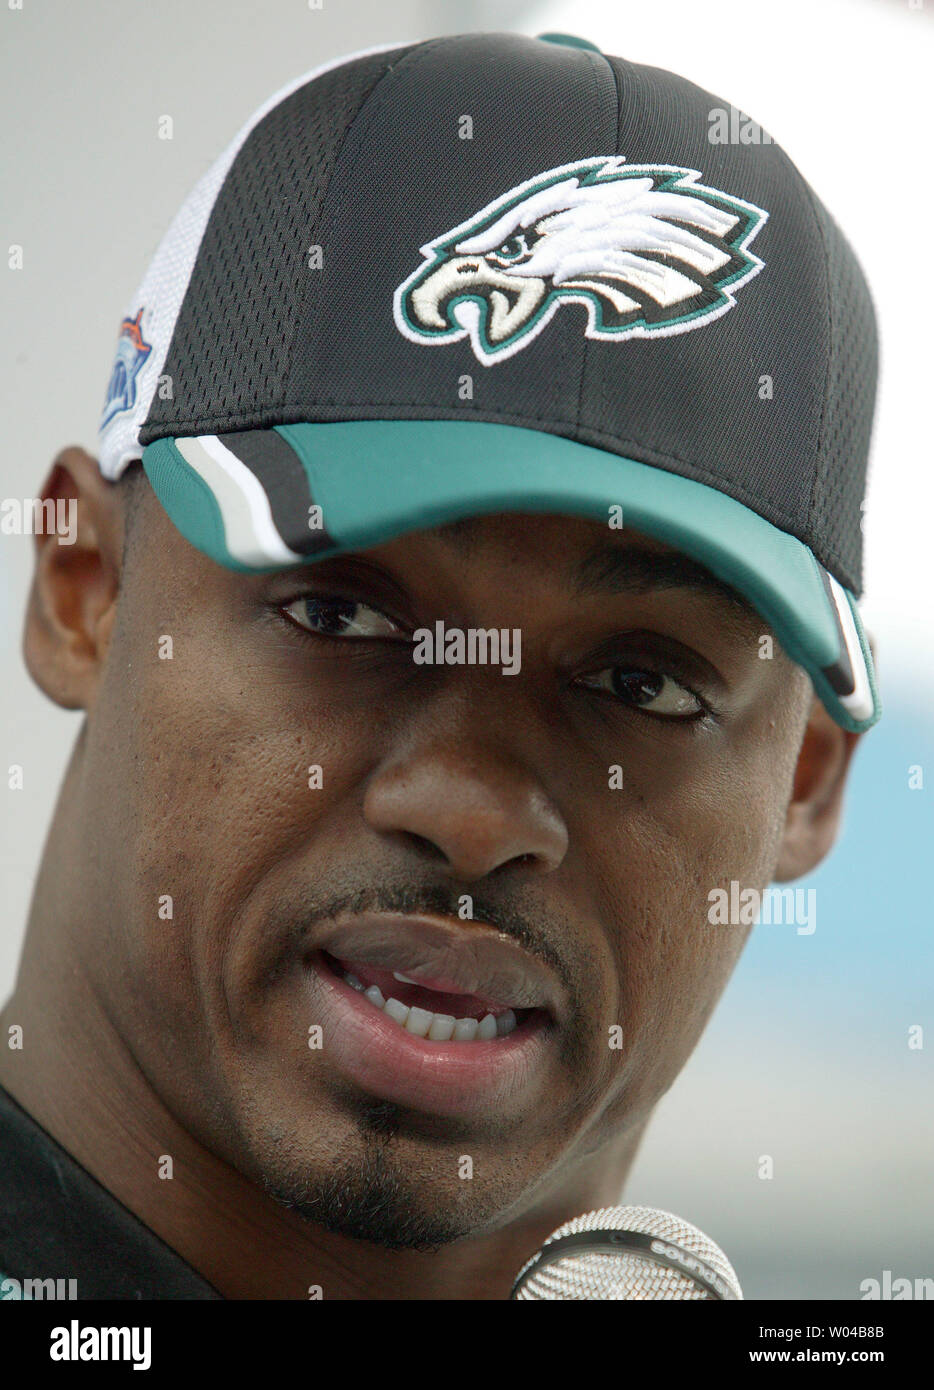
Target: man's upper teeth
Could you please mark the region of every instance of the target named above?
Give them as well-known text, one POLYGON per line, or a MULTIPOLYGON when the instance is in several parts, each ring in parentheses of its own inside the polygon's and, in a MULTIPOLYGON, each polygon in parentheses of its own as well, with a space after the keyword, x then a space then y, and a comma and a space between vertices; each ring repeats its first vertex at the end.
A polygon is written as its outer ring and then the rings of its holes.
MULTIPOLYGON (((517 1022, 514 1010, 508 1009, 497 1016, 490 1013, 480 1020, 470 1017, 456 1019, 450 1015, 436 1013, 414 1006, 409 1006, 392 997, 386 999, 377 985, 366 988, 353 973, 347 972, 344 977, 347 983, 365 995, 373 1004, 410 1033, 434 1041, 483 1041, 510 1034, 517 1028, 517 1022)), ((394 977, 405 983, 416 983, 394 972, 394 977)))

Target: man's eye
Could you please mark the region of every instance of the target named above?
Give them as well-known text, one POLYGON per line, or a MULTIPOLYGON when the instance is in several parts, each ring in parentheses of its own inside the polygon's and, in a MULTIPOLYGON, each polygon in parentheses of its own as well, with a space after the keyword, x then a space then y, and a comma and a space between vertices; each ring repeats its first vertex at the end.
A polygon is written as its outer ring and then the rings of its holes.
POLYGON ((283 607, 283 611, 301 627, 316 634, 329 637, 368 638, 402 635, 402 629, 379 610, 354 600, 323 598, 305 596, 283 607))
POLYGON ((687 719, 703 713, 705 708, 701 701, 689 690, 669 675, 662 672, 636 667, 614 666, 589 677, 582 677, 580 683, 596 689, 608 690, 631 706, 662 717, 677 719, 687 719))

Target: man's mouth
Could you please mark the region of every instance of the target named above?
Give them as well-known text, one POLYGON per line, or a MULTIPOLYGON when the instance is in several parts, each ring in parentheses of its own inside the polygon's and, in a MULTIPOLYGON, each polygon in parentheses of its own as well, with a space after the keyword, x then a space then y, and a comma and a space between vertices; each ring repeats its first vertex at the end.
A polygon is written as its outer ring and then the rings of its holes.
POLYGON ((564 992, 549 967, 488 925, 406 914, 359 914, 334 922, 303 955, 311 1021, 321 1024, 322 1062, 361 1091, 424 1113, 475 1121, 494 1117, 516 1121, 544 1098, 558 1064, 555 1038, 567 1008, 564 992))
POLYGON ((435 984, 417 980, 400 972, 383 969, 361 962, 341 960, 323 951, 324 963, 367 999, 376 1008, 413 1036, 439 1042, 458 1042, 489 1041, 512 1034, 535 1010, 512 1007, 469 993, 442 988, 435 984))

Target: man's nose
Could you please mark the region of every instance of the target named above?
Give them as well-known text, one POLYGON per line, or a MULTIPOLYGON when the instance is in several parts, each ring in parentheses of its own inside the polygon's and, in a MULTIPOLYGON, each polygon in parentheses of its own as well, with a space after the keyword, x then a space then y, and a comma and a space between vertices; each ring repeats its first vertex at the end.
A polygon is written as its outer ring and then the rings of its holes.
POLYGON ((534 774, 510 750, 470 736, 429 739, 389 758, 372 776, 364 797, 364 816, 371 827, 383 835, 403 837, 409 847, 443 865, 452 878, 463 881, 478 880, 508 865, 522 865, 527 872, 548 872, 561 865, 568 848, 568 832, 563 818, 534 774))

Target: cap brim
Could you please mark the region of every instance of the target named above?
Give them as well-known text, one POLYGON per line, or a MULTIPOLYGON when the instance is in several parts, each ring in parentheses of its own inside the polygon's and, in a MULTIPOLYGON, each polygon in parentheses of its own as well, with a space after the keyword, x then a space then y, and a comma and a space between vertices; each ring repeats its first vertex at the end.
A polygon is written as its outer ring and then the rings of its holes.
POLYGON ((715 487, 544 431, 494 423, 444 420, 371 420, 290 424, 264 430, 158 440, 146 446, 141 462, 171 521, 192 545, 228 569, 270 571, 380 544, 400 535, 473 515, 501 512, 570 514, 609 524, 611 507, 621 507, 625 526, 683 550, 744 596, 768 622, 789 657, 806 669, 821 700, 838 724, 856 733, 872 726, 881 715, 871 655, 854 596, 822 567, 807 546, 715 487))

